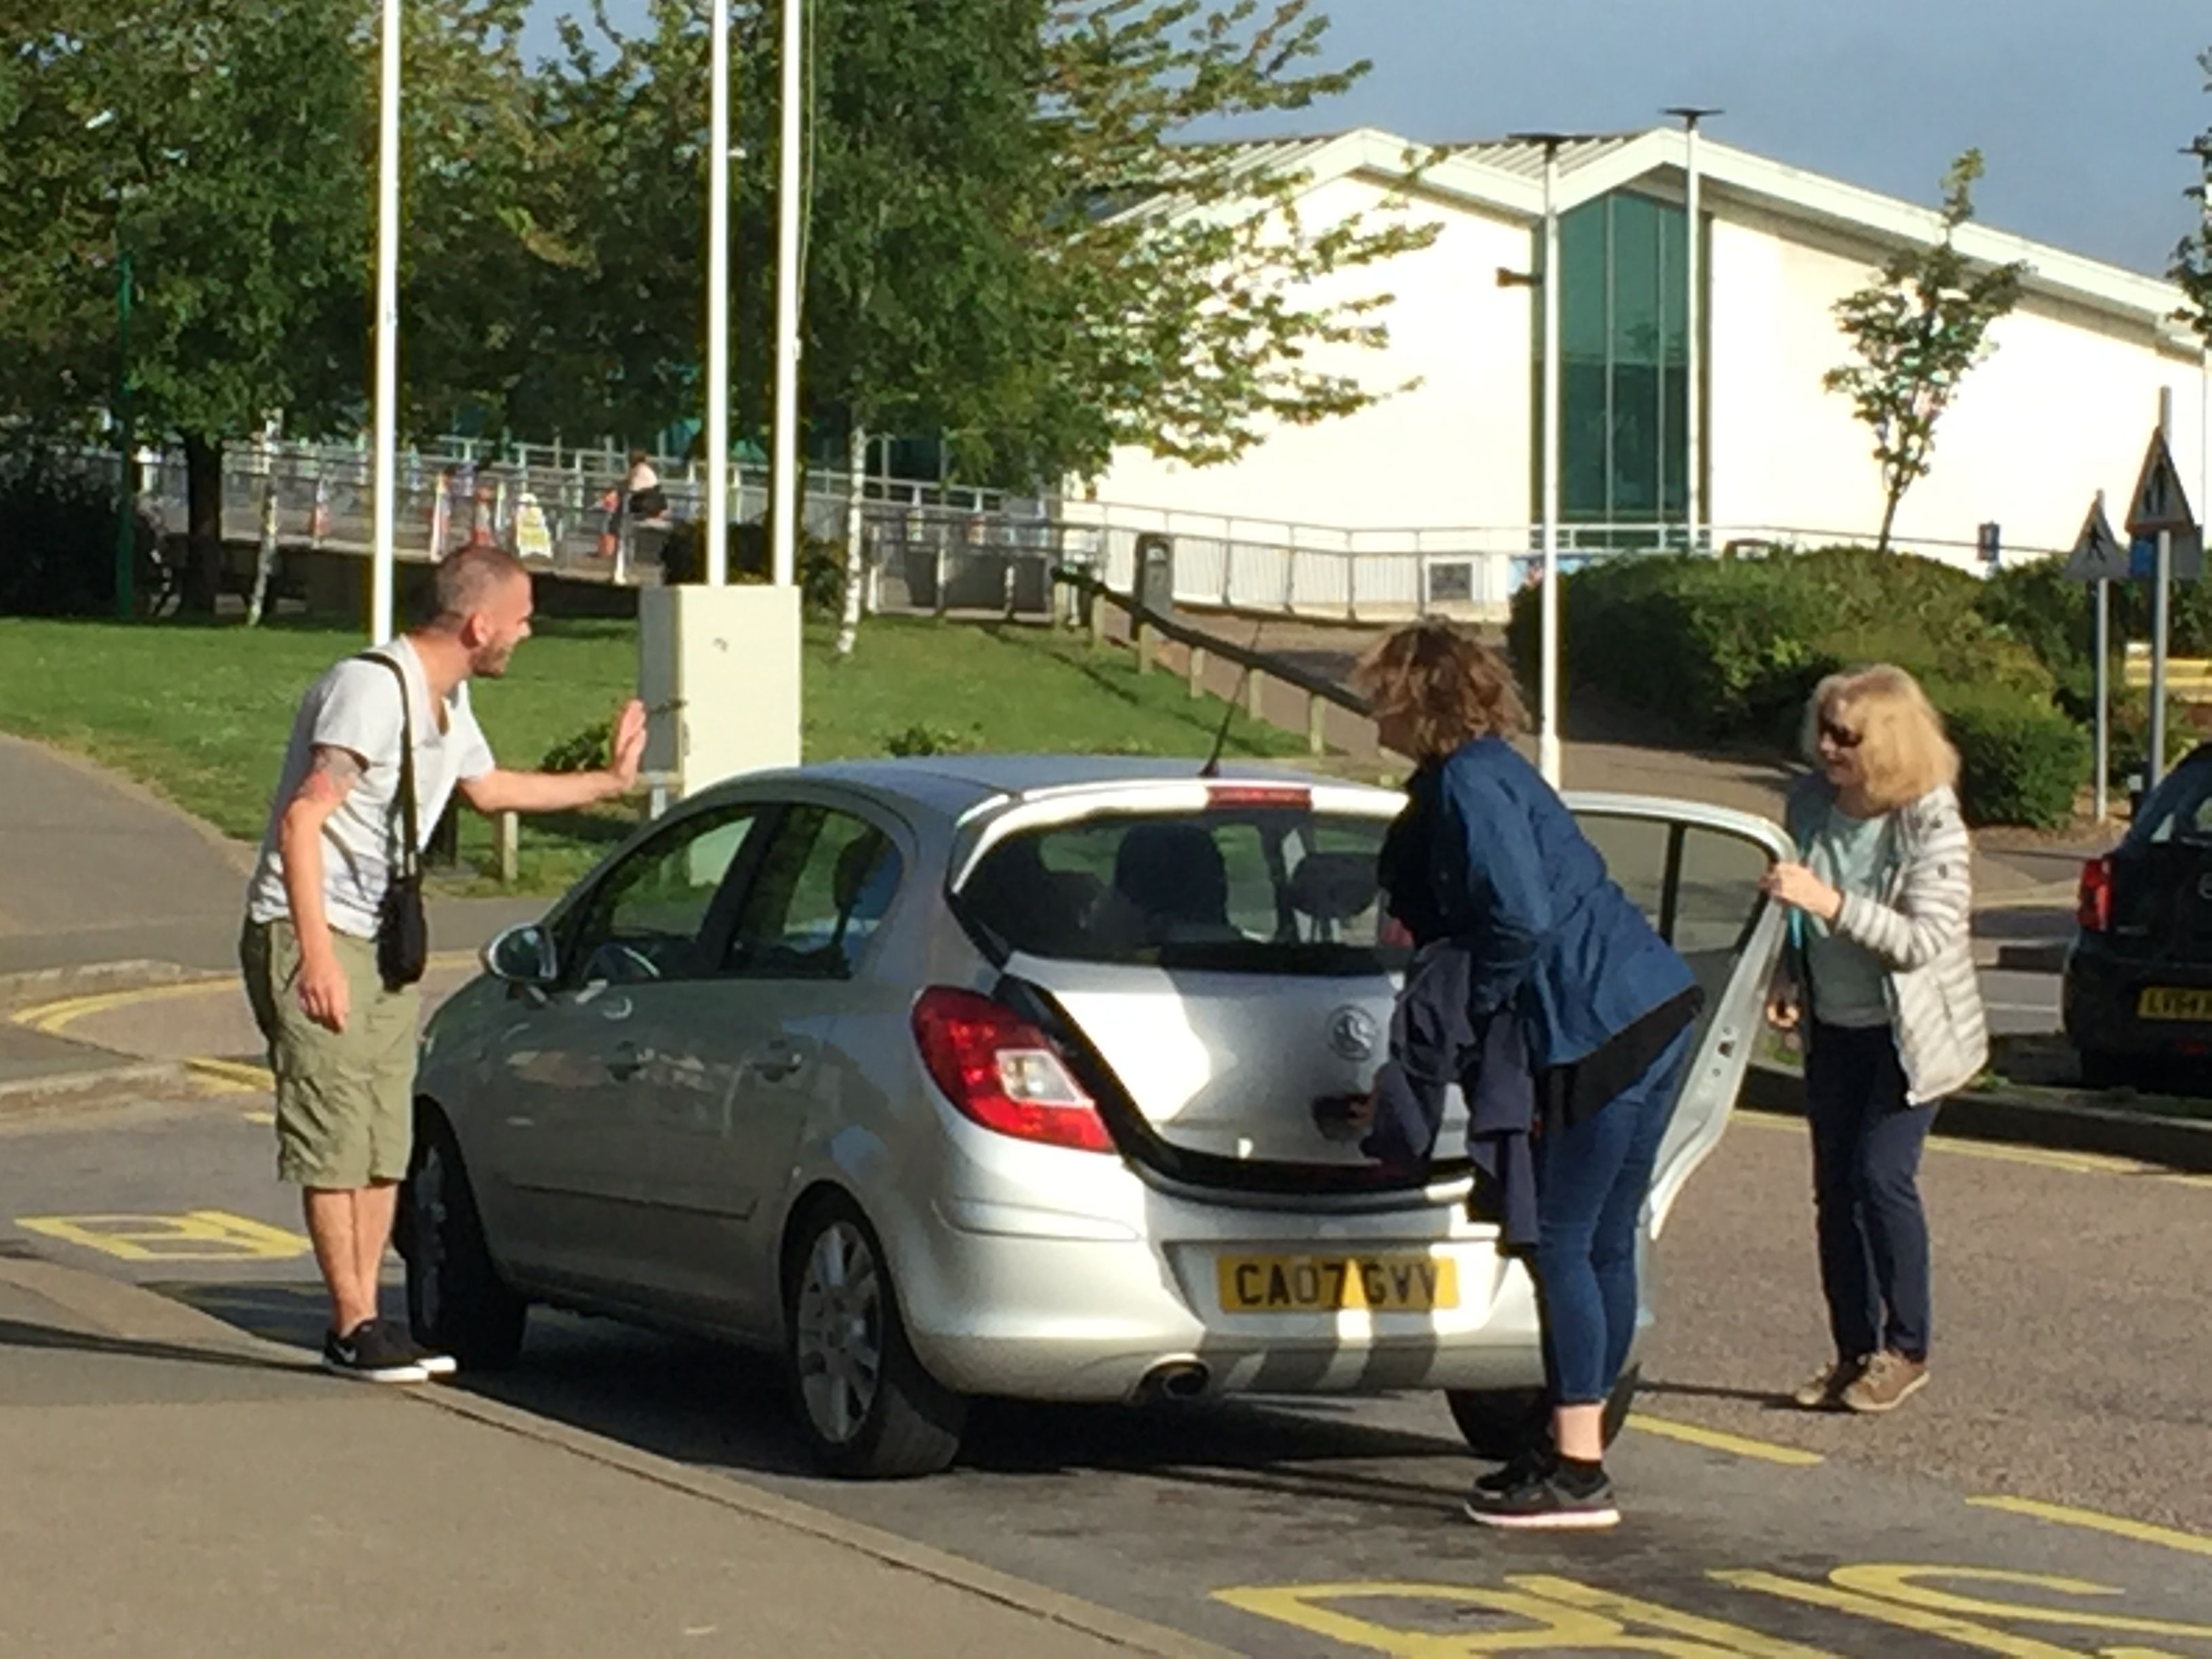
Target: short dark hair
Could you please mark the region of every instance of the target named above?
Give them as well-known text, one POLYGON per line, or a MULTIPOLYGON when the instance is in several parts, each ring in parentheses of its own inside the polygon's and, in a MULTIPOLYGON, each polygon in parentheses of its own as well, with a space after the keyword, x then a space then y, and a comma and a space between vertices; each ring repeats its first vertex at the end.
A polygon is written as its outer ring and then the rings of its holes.
POLYGON ((449 552, 435 568, 434 621, 458 623, 483 608, 490 594, 510 580, 529 577, 528 568, 515 554, 496 543, 472 542, 449 552))

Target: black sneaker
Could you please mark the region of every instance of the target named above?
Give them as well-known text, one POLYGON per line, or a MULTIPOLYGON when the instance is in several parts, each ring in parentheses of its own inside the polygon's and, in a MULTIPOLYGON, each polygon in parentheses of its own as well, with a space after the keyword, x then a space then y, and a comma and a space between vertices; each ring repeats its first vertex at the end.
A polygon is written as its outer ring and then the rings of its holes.
POLYGON ((1550 1474, 1556 1466, 1556 1451, 1548 1439, 1540 1439, 1522 1449, 1500 1468, 1475 1480, 1473 1490, 1481 1493, 1498 1494, 1513 1490, 1530 1480, 1550 1474))
POLYGON ((1585 1482, 1557 1468, 1525 1476, 1519 1483, 1500 1490, 1477 1485, 1463 1504, 1466 1516, 1480 1524, 1504 1528, 1559 1530, 1607 1528, 1619 1524, 1620 1516, 1611 1481, 1601 1473, 1585 1482))
POLYGON ((396 1346, 386 1328, 379 1321, 365 1321, 343 1337, 334 1331, 326 1334, 322 1362, 324 1368, 337 1375, 379 1383, 417 1383, 428 1382, 430 1373, 402 1346, 396 1346))
POLYGON ((410 1325, 400 1321, 379 1321, 387 1342, 393 1352, 404 1355, 434 1380, 453 1376, 459 1369, 458 1359, 447 1352, 425 1347, 415 1340, 410 1325))

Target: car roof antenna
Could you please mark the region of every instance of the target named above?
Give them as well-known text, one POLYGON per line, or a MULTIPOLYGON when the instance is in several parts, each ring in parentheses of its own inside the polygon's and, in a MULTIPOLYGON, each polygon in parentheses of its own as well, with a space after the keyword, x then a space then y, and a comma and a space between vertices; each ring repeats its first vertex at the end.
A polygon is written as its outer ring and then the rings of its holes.
POLYGON ((1221 757, 1231 724, 1237 711, 1238 702, 1254 671, 1249 657, 1256 651, 1267 619, 1263 617, 1255 626, 1237 684, 1226 702, 1224 715, 1216 732, 1211 750, 1198 775, 1210 780, 1218 775, 1221 757))

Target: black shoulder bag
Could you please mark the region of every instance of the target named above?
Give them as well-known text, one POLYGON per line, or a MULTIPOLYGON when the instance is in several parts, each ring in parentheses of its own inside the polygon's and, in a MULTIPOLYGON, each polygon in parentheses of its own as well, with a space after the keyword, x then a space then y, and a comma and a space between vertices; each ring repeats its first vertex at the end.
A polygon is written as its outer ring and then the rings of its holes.
POLYGON ((387 991, 396 991, 419 982, 427 969, 428 932, 422 893, 411 718, 411 691, 403 667, 388 656, 369 652, 362 659, 381 664, 393 674, 402 695, 403 725, 398 796, 392 826, 400 830, 398 848, 390 864, 387 888, 380 908, 376 940, 378 969, 387 991))

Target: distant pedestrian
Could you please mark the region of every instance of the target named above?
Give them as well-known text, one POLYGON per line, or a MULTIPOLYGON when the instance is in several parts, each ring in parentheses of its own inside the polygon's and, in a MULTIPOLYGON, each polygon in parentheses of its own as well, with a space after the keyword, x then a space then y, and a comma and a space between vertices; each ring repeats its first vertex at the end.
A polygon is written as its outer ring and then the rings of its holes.
POLYGON ((1823 681, 1808 707, 1803 742, 1815 768, 1790 793, 1786 820, 1802 862, 1778 865, 1765 878, 1766 891, 1791 908, 1791 943, 1768 1011, 1778 1028, 1802 1031, 1820 1270, 1836 1358, 1795 1393, 1799 1407, 1877 1413, 1893 1410, 1928 1382, 1932 1300, 1929 1236, 1917 1178, 1938 1103, 1977 1077, 1988 1057, 1985 1019, 1971 946, 1971 843, 1954 791, 1959 760, 1922 688, 1901 669, 1880 665, 1823 681))
POLYGON ((633 701, 617 720, 608 769, 571 775, 501 771, 470 707, 468 679, 500 677, 532 624, 531 579, 513 553, 480 542, 455 550, 436 568, 434 616, 404 635, 331 668, 306 693, 296 715, 248 901, 240 951, 246 988, 275 1073, 279 1177, 303 1188, 307 1225, 331 1303, 323 1364, 336 1372, 380 1382, 416 1382, 454 1370, 451 1357, 427 1352, 379 1315, 379 1278, 411 1146, 420 978, 427 948, 416 863, 456 789, 480 812, 564 811, 622 795, 634 787, 644 740, 644 710, 633 701))
POLYGON ((1690 969, 1619 885, 1560 797, 1508 741, 1527 724, 1511 671, 1495 651, 1444 625, 1423 624, 1394 633, 1361 660, 1355 682, 1372 701, 1380 742, 1417 763, 1406 809, 1386 841, 1380 874, 1390 910, 1418 946, 1393 1032, 1391 1060, 1364 1113, 1376 1127, 1367 1149, 1385 1162, 1431 1153, 1439 1108, 1416 1137, 1391 1132, 1409 1115, 1401 1095, 1437 1095, 1436 1085, 1458 1080, 1477 1119, 1497 1101, 1507 1230, 1516 1226, 1515 1162, 1533 1176, 1534 1215, 1517 1218, 1530 1236, 1552 1413, 1550 1436, 1475 1483, 1464 1507, 1471 1520, 1501 1528, 1603 1528, 1619 1522, 1614 1492, 1604 1467, 1606 1412, 1636 1337, 1639 1224, 1660 1147, 1680 1094, 1701 997, 1690 969), (1462 1027, 1476 1042, 1424 1040, 1440 1027, 1462 1027), (1445 1047, 1459 1049, 1461 1077, 1434 1063, 1445 1047), (1504 1121, 1518 1092, 1519 1148, 1504 1121))

